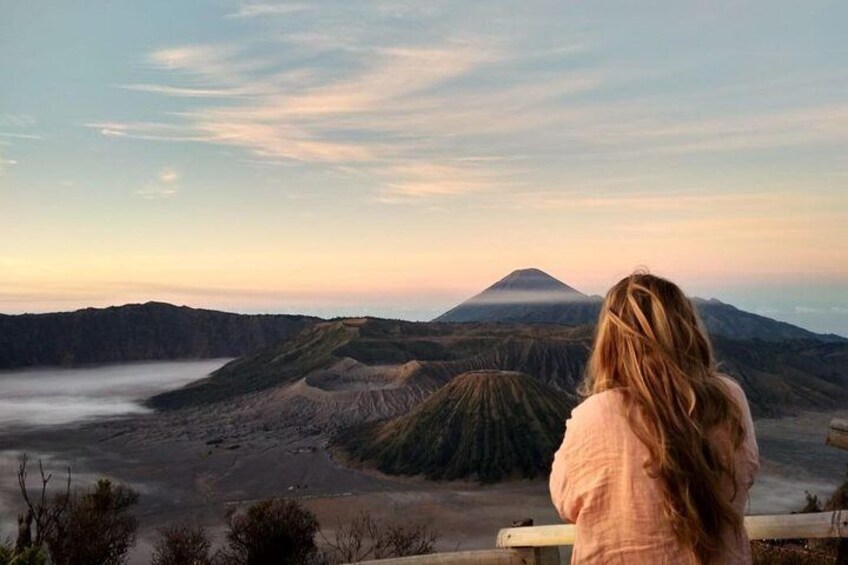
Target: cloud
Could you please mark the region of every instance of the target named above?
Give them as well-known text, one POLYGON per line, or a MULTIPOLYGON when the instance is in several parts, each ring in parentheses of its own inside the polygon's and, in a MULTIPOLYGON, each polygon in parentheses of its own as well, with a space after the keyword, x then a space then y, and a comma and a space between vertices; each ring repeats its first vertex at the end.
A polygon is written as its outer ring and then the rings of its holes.
POLYGON ((0 127, 30 128, 36 126, 36 121, 34 117, 28 114, 23 114, 5 113, 0 115, 0 127))
POLYGON ((16 139, 39 140, 43 139, 43 136, 36 134, 26 134, 10 132, 0 132, 0 137, 12 138, 16 139))
POLYGON ((158 177, 160 182, 164 184, 172 184, 178 181, 180 177, 179 173, 174 169, 169 167, 164 169, 159 173, 158 177))
POLYGON ((178 191, 174 188, 169 186, 153 185, 149 185, 136 191, 133 193, 147 200, 158 200, 168 198, 175 195, 178 191))
POLYGON ((120 88, 140 92, 152 93, 178 97, 195 98, 231 98, 248 94, 244 89, 230 88, 222 88, 218 89, 206 88, 196 88, 176 87, 164 85, 148 84, 130 84, 126 85, 121 85, 120 88))
POLYGON ((797 314, 837 314, 841 315, 848 314, 848 307, 837 306, 825 307, 816 307, 802 306, 795 306, 794 311, 797 314))
MULTIPOLYGON (((680 156, 767 150, 848 142, 848 104, 758 105, 754 111, 704 111, 709 88, 683 94, 671 104, 642 94, 645 83, 667 80, 680 69, 593 64, 604 45, 586 31, 558 34, 540 33, 546 22, 509 27, 508 33, 482 33, 474 24, 476 11, 470 7, 449 14, 446 4, 393 4, 377 6, 332 3, 320 10, 304 3, 242 2, 229 18, 260 20, 262 33, 247 40, 224 43, 174 45, 151 51, 145 59, 161 77, 153 82, 122 85, 121 89, 182 100, 185 108, 150 121, 89 123, 107 136, 155 141, 194 142, 239 148, 249 154, 242 161, 263 166, 273 161, 315 165, 332 175, 344 170, 351 177, 370 181, 373 199, 383 202, 416 202, 504 192, 537 193, 536 202, 545 207, 613 208, 620 205, 654 209, 700 204, 686 197, 678 202, 636 194, 587 193, 575 201, 568 190, 538 189, 551 183, 542 172, 566 162, 614 163, 633 168, 635 163, 663 163, 680 156), (387 17, 398 25, 385 26, 387 17)), ((733 102, 739 98, 738 86, 717 85, 714 96, 733 102)), ((783 78, 781 85, 808 84, 808 77, 783 78)))
POLYGON ((294 14, 308 10, 310 6, 306 4, 280 3, 250 2, 246 2, 241 5, 237 11, 226 15, 230 18, 252 18, 256 17, 294 14))
POLYGON ((178 193, 178 182, 181 176, 179 172, 172 167, 165 167, 157 175, 157 182, 151 182, 141 189, 134 191, 134 194, 146 200, 157 200, 166 199, 172 197, 178 193))

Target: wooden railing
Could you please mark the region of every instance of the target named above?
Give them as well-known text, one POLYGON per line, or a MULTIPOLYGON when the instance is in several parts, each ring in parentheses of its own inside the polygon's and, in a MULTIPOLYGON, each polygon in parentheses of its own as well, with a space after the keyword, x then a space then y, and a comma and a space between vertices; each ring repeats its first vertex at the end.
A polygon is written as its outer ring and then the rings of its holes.
MULTIPOLYGON (((577 526, 564 524, 500 529, 496 541, 497 549, 434 554, 360 562, 364 564, 383 565, 438 565, 445 564, 468 565, 560 565, 558 546, 574 545, 577 526)), ((749 539, 793 539, 848 538, 848 510, 830 512, 778 515, 746 516, 745 526, 749 539)))
POLYGON ((843 449, 848 450, 848 420, 839 418, 835 418, 831 421, 826 443, 828 445, 843 449))

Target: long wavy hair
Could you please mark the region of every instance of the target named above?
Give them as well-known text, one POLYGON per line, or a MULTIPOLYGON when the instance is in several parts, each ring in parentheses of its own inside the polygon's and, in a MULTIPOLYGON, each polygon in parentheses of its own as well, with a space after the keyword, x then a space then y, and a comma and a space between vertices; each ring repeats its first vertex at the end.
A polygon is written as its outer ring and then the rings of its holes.
POLYGON ((582 391, 585 396, 616 388, 623 393, 629 422, 635 434, 648 449, 649 458, 644 465, 648 474, 660 482, 663 510, 680 542, 691 549, 698 563, 715 563, 721 554, 724 527, 740 531, 744 520, 731 503, 737 494, 733 456, 744 440, 741 411, 719 378, 709 340, 691 303, 679 288, 668 280, 642 272, 638 272, 617 283, 607 294, 600 314, 594 345, 582 391), (710 432, 720 425, 729 431, 730 442, 712 442, 710 432), (728 480, 735 486, 731 498, 726 497, 728 480))

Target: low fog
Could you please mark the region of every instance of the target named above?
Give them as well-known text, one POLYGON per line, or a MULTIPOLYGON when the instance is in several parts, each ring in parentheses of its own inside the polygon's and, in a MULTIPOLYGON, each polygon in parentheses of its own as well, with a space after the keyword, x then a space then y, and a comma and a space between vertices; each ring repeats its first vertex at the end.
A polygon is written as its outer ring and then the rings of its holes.
POLYGON ((42 368, 0 372, 0 432, 9 428, 66 424, 94 418, 144 413, 149 410, 142 405, 144 399, 156 393, 175 388, 204 377, 227 362, 227 358, 211 360, 171 362, 144 362, 71 369, 55 368, 42 368))

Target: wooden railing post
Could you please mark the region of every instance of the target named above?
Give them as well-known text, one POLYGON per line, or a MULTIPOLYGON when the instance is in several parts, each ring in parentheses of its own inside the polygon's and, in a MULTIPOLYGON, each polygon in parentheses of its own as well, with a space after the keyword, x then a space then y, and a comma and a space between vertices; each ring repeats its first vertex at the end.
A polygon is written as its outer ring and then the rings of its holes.
POLYGON ((826 444, 835 447, 848 450, 848 419, 833 418, 831 422, 826 442, 826 444))

